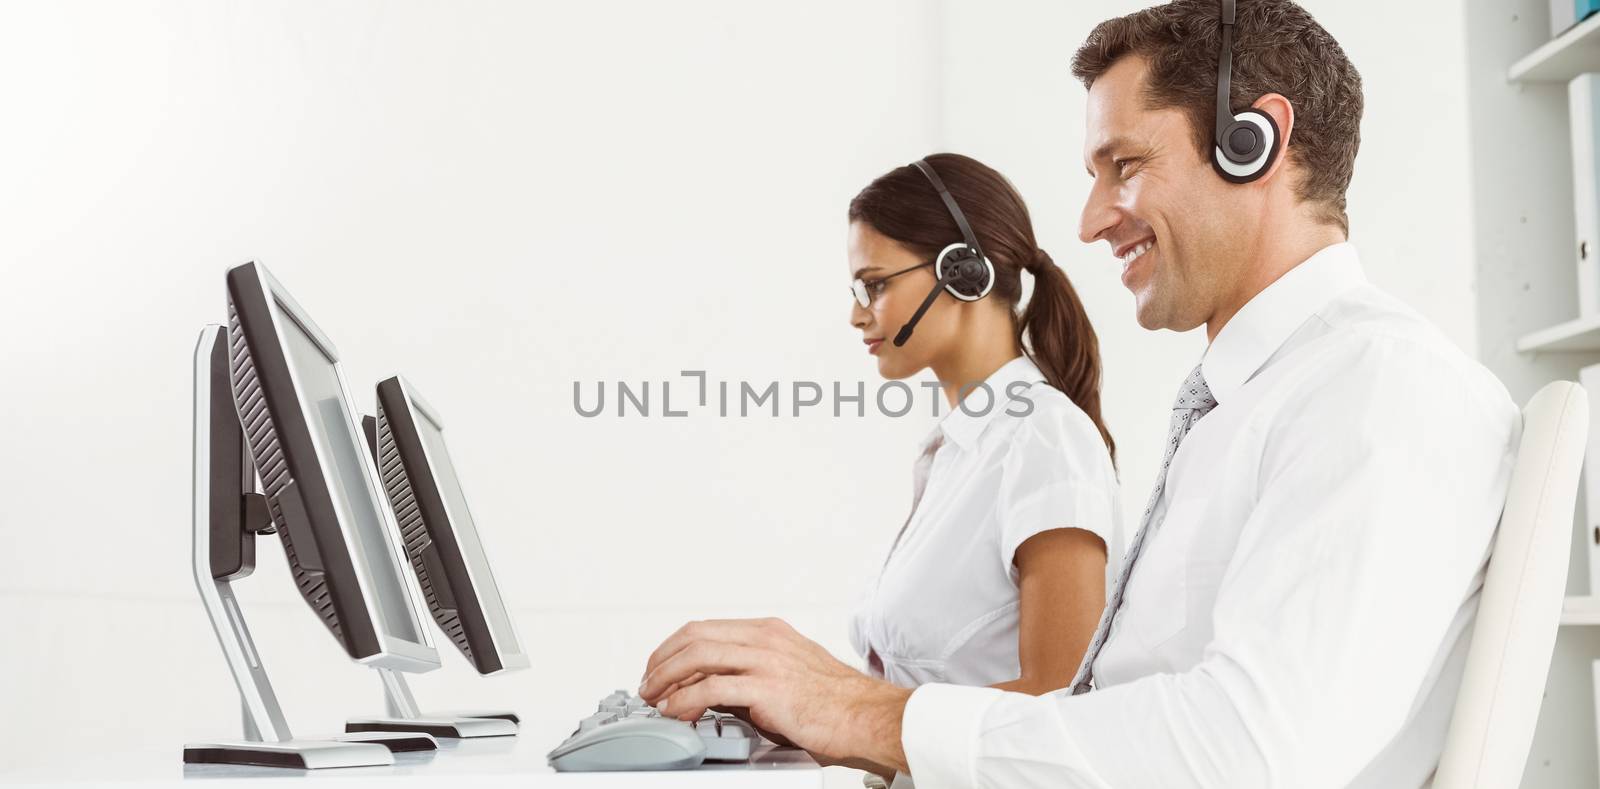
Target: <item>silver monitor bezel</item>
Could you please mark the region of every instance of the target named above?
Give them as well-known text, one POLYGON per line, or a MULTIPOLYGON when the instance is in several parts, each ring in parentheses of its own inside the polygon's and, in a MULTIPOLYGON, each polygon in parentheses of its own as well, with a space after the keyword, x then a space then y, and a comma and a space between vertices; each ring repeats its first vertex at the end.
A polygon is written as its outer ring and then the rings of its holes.
MULTIPOLYGON (((506 614, 506 624, 510 631, 510 640, 519 647, 515 650, 508 649, 504 639, 486 612, 482 617, 500 663, 499 669, 481 674, 490 676, 528 667, 530 663, 526 648, 497 582, 489 555, 485 549, 483 557, 488 578, 486 584, 467 561, 462 562, 481 612, 485 601, 491 596, 506 614)), ((416 388, 405 376, 395 375, 395 380, 400 390, 403 403, 410 413, 413 424, 424 418, 437 430, 446 443, 445 452, 449 451, 444 421, 437 410, 417 392, 416 388)), ((445 524, 454 536, 458 551, 461 543, 459 535, 465 529, 471 529, 481 549, 483 542, 467 499, 466 490, 458 473, 454 475, 454 484, 461 489, 463 504, 467 510, 468 524, 461 524, 452 516, 448 505, 442 508, 445 524)), ((428 482, 443 497, 439 482, 441 472, 427 441, 421 436, 420 425, 416 439, 431 478, 428 482)))
MULTIPOLYGON (((356 663, 411 672, 423 672, 440 668, 440 657, 430 638, 430 630, 421 613, 426 607, 422 593, 412 573, 403 567, 408 564, 399 542, 399 531, 371 458, 366 452, 358 452, 364 474, 363 483, 377 513, 387 551, 407 593, 403 606, 421 640, 414 642, 388 632, 373 597, 373 585, 359 541, 344 518, 336 517, 345 549, 349 555, 366 616, 372 624, 379 651, 370 655, 354 659, 356 663)), ((362 447, 362 432, 354 421, 358 413, 337 349, 308 313, 263 265, 256 263, 269 315, 273 323, 273 340, 278 346, 277 350, 286 360, 294 358, 284 344, 285 320, 292 320, 332 363, 343 401, 348 429, 357 447, 362 447)), ((286 365, 301 418, 309 425, 315 417, 307 409, 307 397, 294 363, 286 365)), ((308 435, 318 456, 318 469, 328 490, 334 489, 326 448, 313 429, 308 435)))

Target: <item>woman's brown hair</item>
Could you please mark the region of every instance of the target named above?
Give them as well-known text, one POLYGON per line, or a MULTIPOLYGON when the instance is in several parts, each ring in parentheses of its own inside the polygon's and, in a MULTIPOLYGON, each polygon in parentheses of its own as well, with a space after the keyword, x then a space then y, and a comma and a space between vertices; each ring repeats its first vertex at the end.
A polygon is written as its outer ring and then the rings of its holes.
MULTIPOLYGON (((1033 292, 1016 325, 1017 340, 1041 370, 1049 384, 1066 394, 1095 424, 1114 459, 1116 446, 1103 420, 1100 397, 1101 367, 1096 334, 1068 277, 1037 244, 1026 205, 1016 188, 996 170, 960 154, 940 153, 925 157, 960 207, 985 254, 995 267, 995 283, 987 298, 998 298, 1014 312, 1022 294, 1021 273, 1024 269, 1036 278, 1033 292)), ((848 220, 861 221, 920 257, 931 259, 950 243, 961 240, 961 231, 927 178, 913 166, 907 164, 882 175, 858 193, 849 205, 848 220)))

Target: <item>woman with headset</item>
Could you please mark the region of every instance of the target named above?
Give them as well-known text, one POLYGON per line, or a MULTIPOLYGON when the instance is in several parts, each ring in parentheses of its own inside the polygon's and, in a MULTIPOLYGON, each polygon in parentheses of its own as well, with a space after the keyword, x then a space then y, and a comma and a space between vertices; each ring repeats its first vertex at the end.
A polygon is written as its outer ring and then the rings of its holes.
MULTIPOLYGON (((1028 210, 1015 188, 995 170, 963 155, 938 154, 881 175, 857 194, 848 209, 848 259, 854 303, 849 316, 885 379, 899 380, 931 369, 949 408, 917 452, 912 510, 851 620, 851 641, 873 675, 907 687, 933 682, 982 685, 1040 695, 1070 685, 1105 607, 1107 545, 1121 545, 1113 441, 1100 416, 1100 367, 1097 338, 1071 282, 1035 241, 1028 210), (1032 281, 1032 293, 1023 306, 1024 274, 1032 281)), ((699 674, 651 693, 652 704, 706 677, 699 674)), ((853 763, 875 774, 889 772, 876 764, 853 763)), ((658 649, 650 666, 668 657, 658 649)))
POLYGON ((1017 190, 995 170, 964 155, 938 154, 886 173, 861 190, 849 205, 848 258, 855 302, 849 316, 886 379, 904 379, 931 368, 950 408, 923 444, 914 468, 914 507, 852 620, 851 641, 874 674, 904 687, 936 682, 991 686, 1037 694, 1065 687, 1072 681, 1104 607, 1107 550, 1120 526, 1113 442, 1100 415, 1100 365, 1096 335, 1068 277, 1036 243, 1027 208, 1017 190), (1033 281, 1032 295, 1019 311, 1025 272, 1033 281))

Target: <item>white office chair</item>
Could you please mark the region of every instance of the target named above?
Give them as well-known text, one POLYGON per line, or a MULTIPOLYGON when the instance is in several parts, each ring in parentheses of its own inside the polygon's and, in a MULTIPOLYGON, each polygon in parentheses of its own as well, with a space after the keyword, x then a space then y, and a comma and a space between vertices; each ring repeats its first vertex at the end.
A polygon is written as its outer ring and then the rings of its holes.
POLYGON ((1530 400, 1523 413, 1523 434, 1489 564, 1463 677, 1441 761, 1433 783, 1434 789, 1506 789, 1520 784, 1540 708, 1563 603, 1580 469, 1588 434, 1589 412, 1586 390, 1572 382, 1559 381, 1545 386, 1530 400))

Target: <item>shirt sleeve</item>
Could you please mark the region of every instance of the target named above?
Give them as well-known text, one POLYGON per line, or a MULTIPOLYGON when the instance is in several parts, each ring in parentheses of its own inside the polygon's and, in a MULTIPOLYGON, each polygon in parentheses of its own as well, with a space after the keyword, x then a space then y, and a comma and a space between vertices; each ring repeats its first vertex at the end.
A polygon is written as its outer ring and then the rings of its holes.
POLYGON ((1034 398, 1035 411, 1022 419, 1002 461, 1001 479, 996 504, 1000 531, 1000 560, 1013 582, 1017 580, 1014 558, 1018 548, 1033 535, 1053 529, 1080 528, 1099 536, 1110 551, 1116 526, 1114 504, 1118 490, 1108 451, 1094 423, 1062 394, 1052 389, 1048 397, 1034 398))
POLYGON ((1462 636, 1454 629, 1472 609, 1509 475, 1512 448, 1520 429, 1515 408, 1498 388, 1418 353, 1382 367, 1385 376, 1330 374, 1288 415, 1269 424, 1257 476, 1259 493, 1221 580, 1213 612, 1213 637, 1194 666, 1175 674, 1156 674, 1082 695, 1030 695, 928 685, 915 691, 903 717, 902 744, 920 789, 948 787, 1160 787, 1297 787, 1349 785, 1394 739, 1438 675, 1441 647, 1462 636))
POLYGON ((1069 697, 1048 696, 1036 697, 989 688, 930 683, 918 687, 909 698, 902 721, 902 743, 917 789, 952 789, 974 787, 1047 787, 1063 789, 1110 789, 1095 772, 1090 760, 1062 725, 1059 700, 1069 697))

